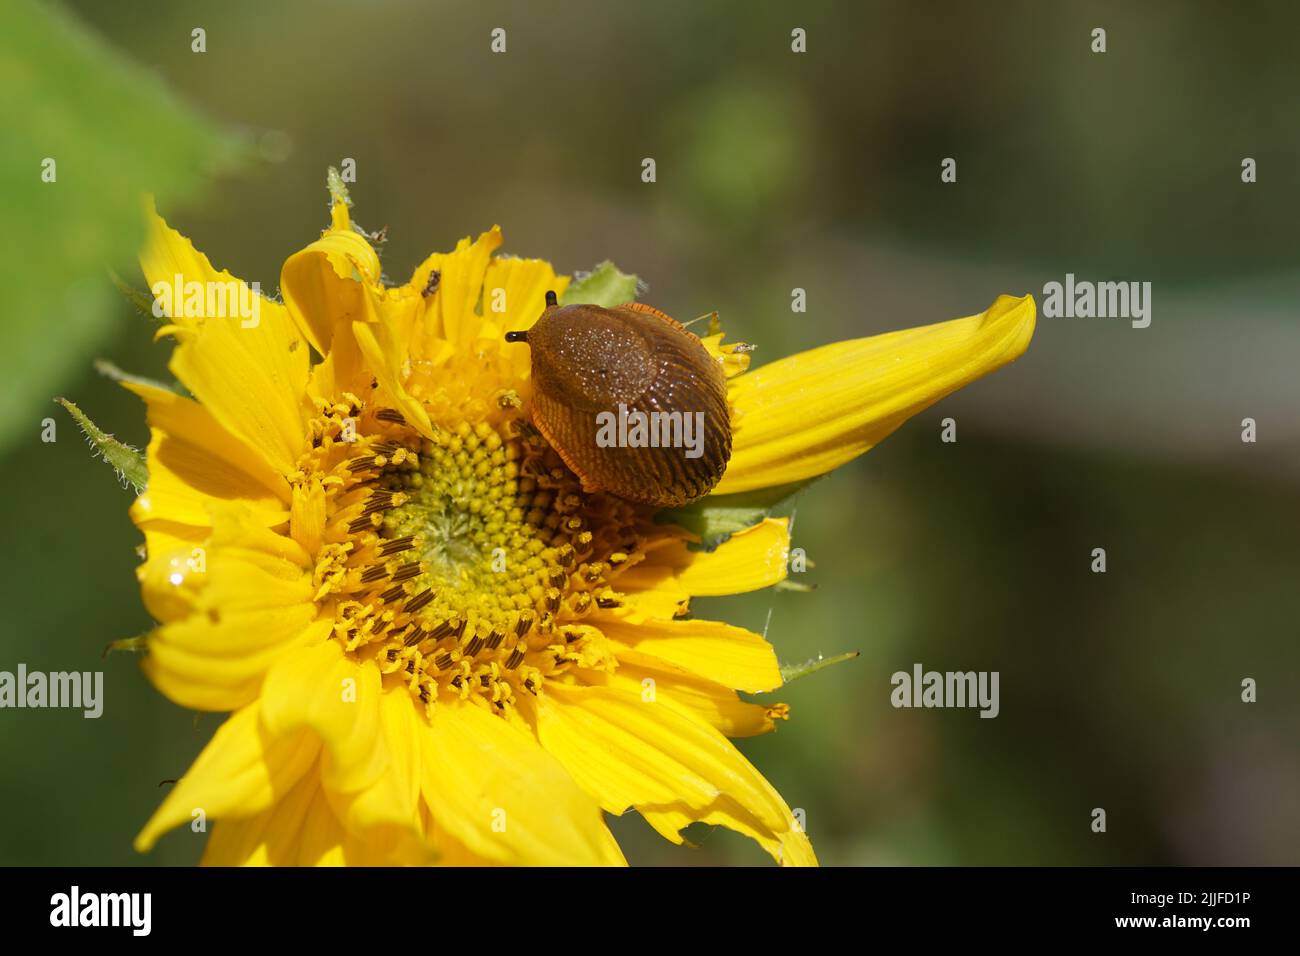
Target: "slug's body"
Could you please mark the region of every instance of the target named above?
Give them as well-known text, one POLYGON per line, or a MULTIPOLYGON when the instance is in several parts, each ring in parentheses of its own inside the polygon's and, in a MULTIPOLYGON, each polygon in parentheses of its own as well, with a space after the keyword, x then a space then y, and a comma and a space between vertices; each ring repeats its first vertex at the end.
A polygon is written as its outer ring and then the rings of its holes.
POLYGON ((592 305, 557 306, 553 293, 548 293, 546 310, 529 331, 507 334, 508 341, 526 341, 531 349, 534 384, 533 421, 588 491, 606 491, 635 502, 664 507, 680 506, 706 495, 719 482, 731 454, 731 430, 724 372, 696 336, 662 312, 634 303, 609 309, 592 305))

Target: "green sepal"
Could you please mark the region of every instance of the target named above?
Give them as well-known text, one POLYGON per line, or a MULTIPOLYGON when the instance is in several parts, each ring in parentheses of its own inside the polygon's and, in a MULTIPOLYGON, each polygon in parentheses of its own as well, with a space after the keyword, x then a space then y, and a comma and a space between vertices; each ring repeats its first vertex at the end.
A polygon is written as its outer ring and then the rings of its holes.
POLYGON ((123 296, 140 314, 160 323, 170 321, 165 315, 161 316, 156 315, 154 311, 155 300, 148 292, 133 286, 122 279, 116 271, 109 270, 110 278, 116 288, 123 296))
POLYGON ((78 424, 92 446, 116 471, 120 479, 130 484, 138 494, 144 491, 148 478, 146 460, 140 450, 119 441, 98 427, 73 403, 62 397, 55 400, 66 409, 78 424))
POLYGON ((852 651, 830 657, 820 657, 811 659, 800 664, 780 664, 780 673, 784 684, 788 684, 792 681, 831 666, 845 662, 856 658, 860 655, 860 651, 852 651))
POLYGON ((787 577, 773 585, 774 590, 781 591, 788 591, 802 593, 810 593, 818 587, 814 584, 808 584, 794 581, 787 577))
POLYGON ((112 652, 146 653, 147 647, 148 633, 128 638, 121 638, 110 642, 105 648, 101 656, 105 659, 112 652))
POLYGON ((95 359, 93 364, 96 371, 103 376, 120 384, 133 384, 145 386, 180 394, 179 388, 175 385, 170 385, 154 379, 127 372, 108 360, 102 359, 95 359))
POLYGON ((733 534, 751 527, 773 514, 786 512, 795 495, 818 478, 810 479, 752 491, 725 495, 709 495, 689 505, 659 511, 654 518, 657 523, 676 525, 699 537, 699 542, 691 545, 695 550, 713 551, 733 534))

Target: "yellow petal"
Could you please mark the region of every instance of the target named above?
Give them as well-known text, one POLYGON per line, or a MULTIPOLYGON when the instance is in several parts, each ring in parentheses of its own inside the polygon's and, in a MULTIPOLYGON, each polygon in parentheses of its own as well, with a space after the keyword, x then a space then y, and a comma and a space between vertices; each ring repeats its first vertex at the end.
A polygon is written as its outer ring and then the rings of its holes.
POLYGON ((290 532, 293 539, 307 554, 316 555, 320 548, 327 514, 326 499, 324 488, 318 476, 293 485, 290 527, 290 532))
POLYGON ((503 242, 500 226, 495 226, 472 242, 467 238, 462 239, 452 253, 433 256, 416 270, 416 275, 424 274, 426 279, 431 268, 438 268, 441 273, 437 293, 430 298, 431 307, 425 321, 433 333, 458 345, 471 341, 476 334, 481 320, 475 313, 483 288, 483 282, 490 256, 503 242))
POLYGON ((389 756, 382 742, 380 698, 383 692, 379 672, 373 661, 360 663, 348 657, 336 641, 328 640, 285 656, 266 675, 262 704, 264 724, 273 735, 280 736, 307 726, 319 737, 326 751, 322 758, 322 781, 329 790, 354 794, 374 785, 389 768, 389 756))
POLYGON ((402 819, 415 820, 419 816, 421 804, 421 787, 424 773, 423 766, 424 739, 431 731, 422 705, 418 705, 403 682, 398 681, 386 688, 381 698, 380 710, 382 732, 390 760, 389 774, 393 777, 395 788, 393 796, 398 802, 398 813, 402 819))
POLYGON ((150 614, 159 622, 171 622, 183 619, 193 613, 204 581, 198 572, 204 551, 203 547, 210 533, 209 529, 195 529, 190 526, 172 526, 163 533, 158 533, 153 526, 146 524, 147 560, 136 569, 144 603, 150 614), (197 531, 198 535, 191 540, 182 540, 167 532, 182 528, 197 531))
POLYGON ((353 336, 370 369, 383 391, 389 396, 408 422, 426 437, 432 437, 432 427, 425 407, 407 391, 401 372, 409 357, 406 338, 395 332, 388 320, 373 324, 353 323, 353 336))
POLYGON ((348 330, 347 334, 338 334, 333 337, 330 350, 320 362, 312 365, 309 375, 308 392, 311 397, 329 404, 336 403, 345 391, 361 396, 373 378, 353 334, 348 330))
MULTIPOLYGON (((201 546, 211 529, 198 526, 157 520, 149 520, 147 511, 138 508, 138 497, 128 512, 145 537, 145 551, 148 563, 152 563, 157 556, 164 556, 164 562, 174 562, 173 566, 183 568, 195 547, 201 546)), ((147 564, 137 568, 137 575, 142 577, 154 570, 158 581, 170 576, 172 570, 150 569, 147 564)), ((150 612, 158 620, 172 620, 176 615, 160 614, 151 607, 150 612)), ((146 590, 144 596, 147 607, 150 595, 146 590)))
POLYGON ((383 690, 379 668, 371 661, 353 661, 334 640, 286 656, 268 673, 263 691, 263 724, 273 736, 309 728, 321 741, 320 777, 331 812, 349 838, 368 844, 376 861, 423 862, 430 857, 421 829, 415 789, 420 770, 415 757, 416 739, 415 708, 404 684, 383 690))
POLYGON ((725 623, 705 620, 647 620, 635 623, 613 617, 601 617, 597 621, 599 627, 610 639, 620 642, 639 653, 673 663, 688 671, 729 688, 751 692, 763 692, 781 686, 780 668, 773 647, 759 635, 725 623))
POLYGON ((747 823, 743 811, 734 801, 724 797, 719 800, 716 807, 705 812, 689 812, 676 808, 640 808, 639 812, 654 829, 667 839, 679 845, 685 841, 680 832, 684 827, 697 822, 712 826, 724 826, 754 840, 783 866, 812 867, 819 865, 807 836, 796 828, 774 836, 747 823))
POLYGON ((942 323, 829 345, 773 362, 731 380, 728 396, 733 408, 733 455, 715 494, 735 493, 798 481, 828 472, 873 447, 914 415, 950 393, 1019 357, 1026 350, 1035 326, 1034 298, 1001 296, 984 313, 942 323))
POLYGON ((328 807, 321 788, 317 767, 313 767, 270 807, 259 813, 247 817, 218 819, 212 828, 202 860, 203 866, 285 866, 312 865, 329 851, 320 847, 341 846, 342 828, 329 816, 325 818, 312 812, 317 802, 328 812, 328 807), (309 817, 313 818, 315 833, 305 834, 304 827, 309 817))
POLYGON ((424 737, 424 795, 437 829, 445 829, 476 855, 509 864, 530 865, 621 865, 625 862, 593 799, 579 789, 556 760, 545 752, 535 739, 511 723, 470 702, 440 700, 434 710, 432 732, 424 737))
POLYGON ((772 787, 718 730, 681 708, 657 706, 636 695, 605 687, 547 685, 546 695, 537 702, 539 739, 564 765, 579 785, 594 795, 608 812, 621 813, 633 806, 649 818, 656 812, 675 814, 686 821, 703 820, 733 829, 759 841, 779 862, 812 863, 811 851, 791 811, 772 787))
POLYGON ((557 275, 550 263, 543 260, 501 256, 492 258, 488 263, 483 280, 484 312, 493 316, 504 331, 525 330, 533 325, 545 309, 545 299, 547 291, 554 291, 558 296, 562 295, 570 283, 570 277, 557 275), (504 310, 499 312, 492 308, 499 289, 504 310))
MULTIPOLYGON (((437 850, 430 846, 422 814, 421 789, 423 774, 423 739, 431 732, 422 706, 417 705, 403 681, 393 679, 379 696, 379 740, 373 745, 384 752, 385 768, 381 777, 362 789, 348 792, 329 785, 326 792, 331 806, 347 833, 343 848, 349 865, 426 865, 435 861, 437 850)), ((331 754, 326 754, 322 766, 328 771, 331 754)))
POLYGON ((331 808, 325 787, 319 786, 305 810, 295 847, 297 858, 294 865, 303 866, 343 866, 346 862, 344 847, 346 832, 331 808))
MULTIPOLYGON (((566 276, 557 276, 551 264, 543 260, 506 257, 493 257, 488 264, 483 283, 484 314, 493 319, 499 334, 531 328, 545 308, 545 296, 548 291, 554 291, 558 296, 563 294, 571 280, 566 276), (504 312, 495 312, 491 306, 499 300, 504 306, 504 312)), ((505 354, 515 378, 525 380, 531 375, 531 358, 527 348, 506 349, 505 354)))
POLYGON ((360 835, 350 833, 335 812, 328 794, 314 768, 267 811, 248 818, 219 820, 213 829, 202 861, 205 866, 370 866, 425 865, 436 861, 434 851, 428 847, 411 849, 412 844, 397 846, 368 832, 360 835))
POLYGON ((263 723, 276 736, 309 727, 324 745, 320 761, 320 779, 333 817, 340 823, 346 835, 343 845, 350 857, 362 853, 367 862, 421 863, 431 857, 419 819, 417 781, 420 774, 417 752, 419 735, 428 733, 405 686, 399 682, 385 691, 375 662, 351 660, 334 640, 287 655, 267 676, 263 694, 263 723))
POLYGON ((625 614, 628 620, 668 619, 687 613, 690 594, 672 589, 673 579, 667 578, 665 587, 658 589, 641 590, 624 594, 625 614))
POLYGON ((149 653, 141 665, 147 676, 162 693, 177 704, 199 710, 224 711, 244 706, 257 696, 263 678, 271 666, 287 649, 321 638, 326 630, 301 621, 304 616, 294 610, 266 612, 230 612, 216 624, 196 616, 160 628, 149 637, 149 653))
POLYGON ((501 866, 498 862, 475 854, 444 829, 433 825, 432 818, 426 805, 423 809, 427 822, 426 827, 435 865, 445 867, 472 867, 501 866))
POLYGON ((347 219, 346 204, 336 203, 333 208, 333 225, 320 238, 286 260, 281 271, 281 290, 288 313, 316 350, 323 355, 329 353, 337 327, 343 322, 348 327, 352 321, 374 321, 376 317, 372 298, 367 295, 367 286, 379 286, 381 270, 378 256, 364 237, 353 229, 347 219))
POLYGON ((182 778, 177 783, 134 842, 138 852, 148 852, 164 832, 194 819, 195 810, 201 810, 205 820, 253 816, 266 810, 292 787, 315 762, 319 746, 306 732, 273 739, 259 726, 260 708, 255 701, 228 718, 182 778))
MULTIPOLYGON (((308 371, 308 348, 282 305, 257 295, 257 316, 242 317, 236 314, 188 316, 178 303, 172 302, 173 329, 179 340, 170 368, 226 430, 260 453, 281 476, 294 473, 298 456, 307 448, 303 402, 308 371)), ((225 271, 219 271, 186 239, 160 219, 150 206, 148 213, 149 234, 140 262, 151 289, 173 288, 179 275, 181 283, 198 283, 201 290, 221 287, 239 289, 245 297, 251 293, 246 285, 225 271)))
POLYGON ((172 602, 177 595, 195 588, 203 579, 194 566, 201 564, 215 511, 236 505, 251 523, 266 527, 282 524, 289 515, 285 507, 290 487, 261 457, 223 429, 202 405, 163 389, 135 384, 126 386, 147 400, 152 436, 148 451, 149 477, 146 489, 134 502, 129 513, 146 538, 147 562, 138 569, 146 605, 158 621, 172 621, 182 616, 172 602))
MULTIPOLYGON (((202 566, 194 566, 178 579, 152 582, 154 588, 192 589, 192 596, 174 603, 178 609, 191 608, 190 613, 160 627, 151 636, 142 668, 159 689, 176 703, 202 710, 235 710, 253 701, 270 666, 293 648, 322 640, 330 628, 330 621, 316 621, 310 573, 306 569, 307 558, 293 541, 253 524, 245 513, 218 511, 213 533, 202 548, 202 566)), ((167 606, 166 594, 150 606, 167 606)))
POLYGON ((140 496, 133 511, 137 524, 168 522, 186 524, 205 529, 210 526, 212 501, 237 501, 249 506, 255 514, 254 520, 271 527, 286 519, 290 487, 260 456, 224 429, 202 405, 165 389, 139 384, 126 384, 127 388, 145 400, 152 434, 147 454, 149 477, 145 492, 140 496))
POLYGON ((725 376, 730 379, 746 371, 750 364, 750 348, 740 343, 723 344, 724 335, 720 332, 700 338, 702 343, 713 358, 722 365, 725 376))
POLYGON ((630 592, 658 592, 670 596, 714 596, 745 593, 775 584, 786 578, 789 546, 788 518, 767 518, 758 524, 735 534, 711 552, 689 550, 684 539, 676 538, 665 541, 648 553, 646 559, 616 575, 613 580, 618 589, 630 592))
POLYGON ((769 706, 742 701, 734 690, 701 677, 666 661, 640 653, 616 643, 614 649, 619 665, 616 671, 602 676, 604 685, 645 697, 652 689, 655 700, 686 708, 728 737, 746 737, 767 733, 775 728, 769 706))

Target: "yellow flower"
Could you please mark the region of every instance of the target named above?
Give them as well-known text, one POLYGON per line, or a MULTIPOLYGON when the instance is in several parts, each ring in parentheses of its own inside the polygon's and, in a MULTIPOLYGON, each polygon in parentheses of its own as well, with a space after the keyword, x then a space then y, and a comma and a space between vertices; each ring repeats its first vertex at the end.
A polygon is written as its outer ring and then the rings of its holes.
MULTIPOLYGON (((669 841, 692 821, 724 826, 752 838, 782 864, 815 864, 813 849, 783 799, 727 738, 767 733, 787 708, 744 701, 736 692, 769 692, 782 684, 775 652, 760 636, 728 624, 683 617, 693 596, 736 594, 774 585, 786 576, 788 521, 769 517, 709 552, 690 548, 686 531, 654 521, 653 510, 602 494, 587 494, 529 422, 529 349, 504 341, 504 332, 527 329, 543 310, 545 293, 570 284, 544 261, 493 256, 503 240, 497 228, 424 261, 404 286, 383 283, 378 255, 336 200, 330 229, 282 267, 283 304, 259 298, 256 323, 171 305, 172 370, 194 397, 130 383, 149 408, 148 486, 131 510, 148 548, 139 573, 144 601, 157 622, 143 667, 157 688, 181 706, 231 714, 137 838, 141 852, 199 810, 215 822, 203 860, 217 864, 622 864, 624 859, 603 818, 634 808, 669 841), (483 307, 498 288, 504 290, 505 312, 483 307)), ((719 494, 785 484, 823 473, 863 452, 933 401, 1022 354, 1033 332, 1035 308, 1029 297, 1001 297, 983 314, 926 327, 831 345, 747 371, 747 356, 713 335, 704 342, 729 374, 735 450, 719 494)), ((150 283, 236 283, 151 211, 142 268, 150 283)))

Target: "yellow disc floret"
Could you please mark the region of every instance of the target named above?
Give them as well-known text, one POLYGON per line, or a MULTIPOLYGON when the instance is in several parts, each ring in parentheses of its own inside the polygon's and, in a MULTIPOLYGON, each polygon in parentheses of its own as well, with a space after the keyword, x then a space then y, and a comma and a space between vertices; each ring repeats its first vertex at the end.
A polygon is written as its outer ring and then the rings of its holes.
POLYGON ((507 417, 498 424, 460 422, 421 437, 393 408, 370 409, 348 394, 337 405, 324 408, 313 429, 320 438, 303 474, 319 475, 330 502, 325 540, 317 565, 318 600, 336 601, 334 635, 352 655, 375 658, 384 673, 400 675, 414 695, 431 709, 440 696, 481 694, 503 714, 521 690, 536 695, 546 679, 562 679, 571 668, 612 669, 615 662, 598 630, 578 624, 592 608, 619 604, 606 574, 638 551, 637 509, 608 496, 583 494, 578 480, 524 417, 507 417))

